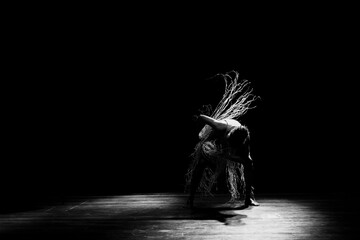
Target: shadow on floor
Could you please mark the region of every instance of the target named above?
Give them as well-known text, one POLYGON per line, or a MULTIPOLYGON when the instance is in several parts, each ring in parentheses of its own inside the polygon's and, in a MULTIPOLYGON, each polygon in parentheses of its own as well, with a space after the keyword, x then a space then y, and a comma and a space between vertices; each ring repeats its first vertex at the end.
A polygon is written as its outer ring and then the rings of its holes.
POLYGON ((235 211, 246 209, 246 207, 231 208, 229 207, 221 207, 215 208, 207 207, 205 208, 195 208, 191 209, 191 219, 200 220, 216 220, 225 224, 226 225, 245 225, 243 224, 242 219, 247 217, 247 215, 236 213, 235 211))

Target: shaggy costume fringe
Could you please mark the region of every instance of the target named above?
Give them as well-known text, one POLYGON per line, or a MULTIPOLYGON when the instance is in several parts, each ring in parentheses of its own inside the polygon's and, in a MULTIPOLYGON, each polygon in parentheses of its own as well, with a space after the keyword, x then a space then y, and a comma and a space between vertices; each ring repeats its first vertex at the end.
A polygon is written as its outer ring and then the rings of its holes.
MULTIPOLYGON (((231 161, 227 159, 221 144, 217 143, 217 141, 211 138, 211 128, 209 125, 205 125, 205 132, 204 136, 196 145, 191 155, 191 161, 186 174, 185 175, 186 184, 185 191, 187 192, 190 188, 191 181, 195 168, 200 161, 210 161, 213 168, 207 167, 204 171, 197 191, 206 196, 211 195, 212 197, 212 190, 220 173, 226 170, 226 176, 227 186, 231 196, 230 201, 242 200, 245 192, 245 183, 242 164, 231 161)), ((218 120, 222 120, 227 118, 238 119, 246 113, 250 109, 255 107, 253 103, 258 97, 252 93, 253 91, 248 80, 244 80, 238 81, 239 74, 235 71, 232 71, 225 74, 219 74, 215 76, 223 77, 225 84, 225 90, 223 95, 213 112, 210 105, 203 106, 201 113, 209 116, 218 120)))

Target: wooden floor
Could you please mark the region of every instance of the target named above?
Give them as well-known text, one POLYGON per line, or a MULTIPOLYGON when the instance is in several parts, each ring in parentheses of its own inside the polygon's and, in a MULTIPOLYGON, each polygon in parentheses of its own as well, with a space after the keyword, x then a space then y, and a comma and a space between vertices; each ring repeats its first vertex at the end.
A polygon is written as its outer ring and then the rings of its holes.
POLYGON ((217 195, 205 198, 197 198, 194 209, 185 208, 186 194, 163 194, 126 195, 118 196, 92 196, 67 198, 64 202, 59 201, 27 209, 15 210, 0 213, 0 239, 46 239, 50 240, 55 239, 95 239, 99 240, 108 239, 209 239, 219 240, 224 239, 278 240, 305 239, 310 240, 323 239, 329 240, 360 239, 360 225, 359 196, 349 195, 345 196, 333 195, 324 195, 318 196, 302 194, 280 195, 258 195, 257 199, 261 206, 242 209, 240 204, 227 204, 228 195, 217 195))

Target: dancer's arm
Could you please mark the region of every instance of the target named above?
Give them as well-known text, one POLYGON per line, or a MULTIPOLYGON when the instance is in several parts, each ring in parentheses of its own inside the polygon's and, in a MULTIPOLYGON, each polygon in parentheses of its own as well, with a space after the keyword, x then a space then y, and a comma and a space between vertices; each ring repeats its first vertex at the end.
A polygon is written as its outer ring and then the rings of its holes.
POLYGON ((211 127, 209 125, 205 125, 199 133, 199 139, 203 139, 208 133, 209 132, 211 131, 211 127))
POLYGON ((213 128, 217 130, 222 130, 226 129, 228 124, 227 123, 225 120, 217 120, 211 117, 201 114, 199 116, 200 121, 201 120, 212 127, 213 128))

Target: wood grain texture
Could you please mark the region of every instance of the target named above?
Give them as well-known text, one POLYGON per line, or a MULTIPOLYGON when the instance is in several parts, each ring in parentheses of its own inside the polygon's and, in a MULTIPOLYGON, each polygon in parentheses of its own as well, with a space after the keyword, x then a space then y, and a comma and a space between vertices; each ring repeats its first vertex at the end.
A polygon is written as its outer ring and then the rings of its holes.
POLYGON ((325 195, 319 196, 299 194, 285 195, 259 195, 257 199, 261 205, 257 207, 250 207, 242 210, 241 203, 234 204, 226 203, 229 197, 225 195, 216 195, 212 197, 196 197, 195 207, 191 210, 185 206, 187 195, 174 193, 162 193, 160 194, 140 194, 116 196, 91 196, 66 198, 64 202, 55 202, 30 209, 25 209, 0 213, 0 239, 136 239, 243 239, 260 240, 321 239, 359 239, 359 208, 357 204, 360 196, 352 196, 325 195))

